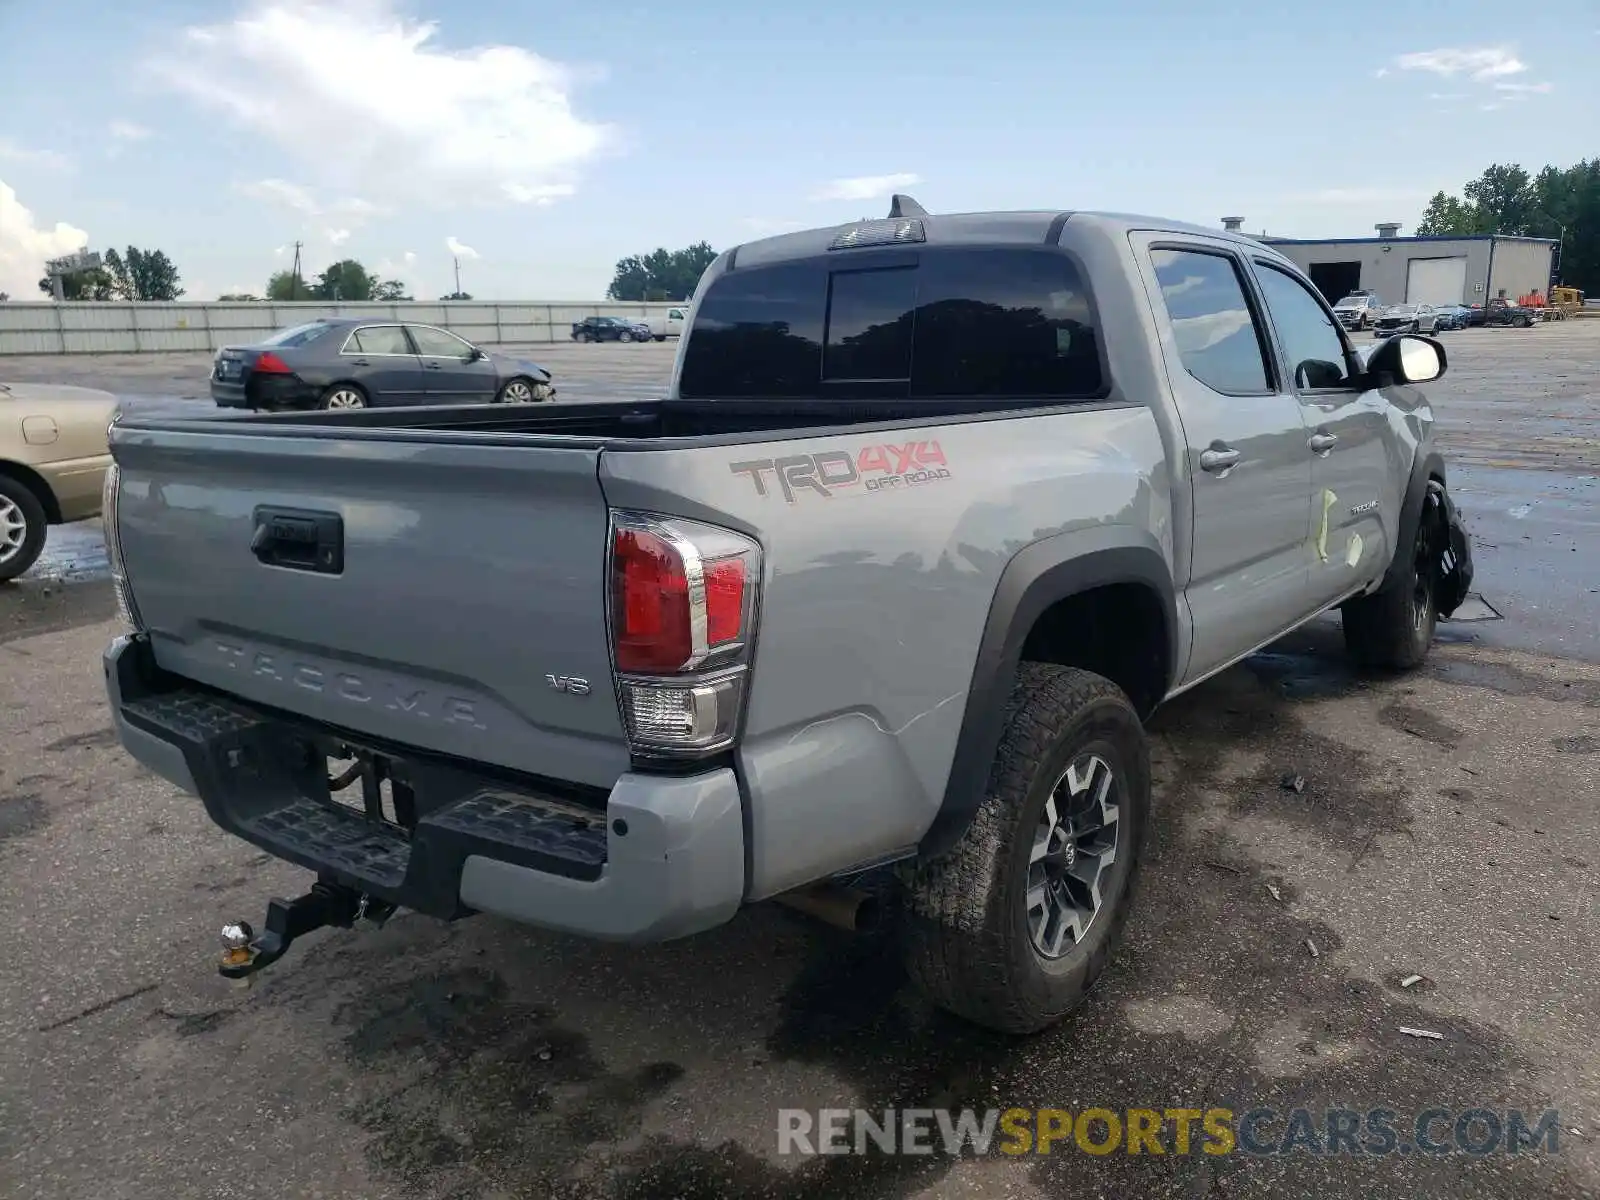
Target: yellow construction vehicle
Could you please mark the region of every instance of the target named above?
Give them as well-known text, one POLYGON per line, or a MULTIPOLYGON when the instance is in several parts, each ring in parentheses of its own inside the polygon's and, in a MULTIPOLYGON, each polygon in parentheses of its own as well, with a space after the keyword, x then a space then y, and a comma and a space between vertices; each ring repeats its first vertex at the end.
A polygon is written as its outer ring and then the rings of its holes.
POLYGON ((1549 292, 1549 312, 1546 319, 1563 319, 1576 315, 1582 311, 1584 303, 1584 293, 1576 287, 1560 286, 1552 286, 1549 292))

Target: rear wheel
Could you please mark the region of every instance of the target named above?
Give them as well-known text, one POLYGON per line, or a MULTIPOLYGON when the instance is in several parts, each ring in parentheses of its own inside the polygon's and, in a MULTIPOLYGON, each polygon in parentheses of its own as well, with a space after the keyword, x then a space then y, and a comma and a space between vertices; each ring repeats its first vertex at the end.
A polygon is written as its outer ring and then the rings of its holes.
POLYGON ((0 473, 0 582, 8 581, 21 575, 33 565, 41 553, 45 543, 48 520, 43 504, 30 486, 11 476, 0 473))
POLYGON ((364 408, 368 406, 368 398, 363 389, 354 384, 345 383, 332 385, 322 393, 319 403, 321 409, 327 410, 364 408))
POLYGON ((1110 681, 1085 671, 1046 664, 1024 663, 1008 706, 1006 724, 981 805, 955 847, 940 859, 920 865, 907 877, 905 952, 909 973, 936 1004, 978 1024, 1009 1033, 1033 1033, 1057 1021, 1079 1004, 1105 968, 1126 918, 1150 812, 1150 766, 1145 733, 1128 698, 1110 681))

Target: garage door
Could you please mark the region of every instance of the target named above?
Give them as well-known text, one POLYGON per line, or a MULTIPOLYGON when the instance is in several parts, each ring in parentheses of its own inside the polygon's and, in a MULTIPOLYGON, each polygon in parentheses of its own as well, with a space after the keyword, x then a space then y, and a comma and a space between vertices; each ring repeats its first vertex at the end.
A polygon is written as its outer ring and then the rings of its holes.
POLYGON ((1435 305, 1458 305, 1462 303, 1465 292, 1467 257, 1414 259, 1409 262, 1406 296, 1406 303, 1425 303, 1435 305))

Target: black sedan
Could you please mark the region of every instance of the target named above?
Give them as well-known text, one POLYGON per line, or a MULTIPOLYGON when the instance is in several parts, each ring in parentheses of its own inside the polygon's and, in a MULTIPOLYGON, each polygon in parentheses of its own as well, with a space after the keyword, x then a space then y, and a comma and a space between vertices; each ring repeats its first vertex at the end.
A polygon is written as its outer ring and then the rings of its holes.
POLYGON ((363 408, 376 406, 538 402, 554 398, 550 372, 536 363, 490 354, 445 330, 425 324, 347 318, 320 320, 282 330, 255 344, 223 347, 215 356, 210 383, 212 396, 219 406, 262 410, 363 408))
POLYGON ((652 335, 648 322, 627 319, 611 316, 593 316, 572 324, 572 339, 579 342, 600 342, 609 341, 632 342, 646 342, 652 340, 652 335))

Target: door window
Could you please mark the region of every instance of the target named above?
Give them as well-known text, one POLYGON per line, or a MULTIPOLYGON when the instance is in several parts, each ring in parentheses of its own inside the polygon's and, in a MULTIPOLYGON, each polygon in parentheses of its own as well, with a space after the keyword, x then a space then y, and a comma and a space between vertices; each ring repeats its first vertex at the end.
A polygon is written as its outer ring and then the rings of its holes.
POLYGON ((1295 387, 1301 390, 1349 388, 1353 385, 1344 339, 1337 324, 1306 286, 1290 274, 1270 264, 1257 261, 1257 272, 1267 307, 1282 344, 1295 387))
POLYGON ((465 359, 472 349, 466 342, 452 334, 435 328, 423 326, 410 326, 409 330, 417 346, 418 353, 423 356, 465 359))
POLYGON ((409 355, 413 353, 402 328, 398 326, 365 327, 352 334, 347 352, 381 355, 409 355))
POLYGON ((1217 392, 1234 395, 1259 395, 1272 391, 1263 338, 1248 301, 1238 267, 1229 256, 1192 250, 1154 249, 1151 256, 1183 366, 1195 379, 1217 392))

